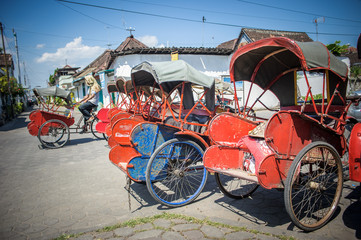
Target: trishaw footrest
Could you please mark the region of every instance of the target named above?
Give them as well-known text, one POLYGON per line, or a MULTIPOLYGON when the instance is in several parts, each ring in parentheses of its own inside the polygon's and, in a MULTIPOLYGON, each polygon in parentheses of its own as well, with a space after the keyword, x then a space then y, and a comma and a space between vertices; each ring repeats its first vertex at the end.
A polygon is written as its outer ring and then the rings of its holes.
POLYGON ((253 175, 247 172, 240 169, 209 169, 216 172, 217 172, 221 174, 229 175, 230 176, 239 178, 247 180, 258 183, 258 179, 256 175, 253 175))

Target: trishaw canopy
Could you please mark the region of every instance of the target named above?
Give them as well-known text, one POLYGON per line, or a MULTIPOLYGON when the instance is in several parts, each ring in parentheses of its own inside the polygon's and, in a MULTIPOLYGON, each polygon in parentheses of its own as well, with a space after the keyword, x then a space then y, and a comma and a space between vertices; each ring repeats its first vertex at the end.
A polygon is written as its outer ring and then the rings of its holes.
POLYGON ((46 96, 58 97, 62 98, 68 101, 71 101, 71 92, 57 87, 55 86, 51 86, 53 87, 43 88, 34 88, 34 92, 41 96, 48 97, 46 96))
POLYGON ((184 61, 182 60, 175 61, 155 62, 143 62, 132 69, 131 73, 132 79, 136 86, 154 86, 154 84, 161 85, 164 91, 168 93, 173 90, 176 86, 182 82, 188 82, 208 88, 212 87, 214 83, 214 78, 208 76, 200 72, 184 61))
POLYGON ((346 89, 348 69, 347 65, 330 53, 325 45, 319 42, 299 42, 283 37, 278 38, 270 38, 247 44, 236 51, 231 60, 230 67, 231 81, 249 81, 256 84, 265 90, 271 90, 279 99, 282 106, 294 105, 297 91, 292 91, 295 87, 295 71, 328 71, 329 89, 331 93, 339 81, 343 82, 341 87, 339 87, 340 93, 343 98, 346 94, 346 89))
POLYGON ((119 91, 116 85, 116 82, 114 81, 109 81, 107 84, 107 89, 109 93, 119 92, 117 91, 119 91))

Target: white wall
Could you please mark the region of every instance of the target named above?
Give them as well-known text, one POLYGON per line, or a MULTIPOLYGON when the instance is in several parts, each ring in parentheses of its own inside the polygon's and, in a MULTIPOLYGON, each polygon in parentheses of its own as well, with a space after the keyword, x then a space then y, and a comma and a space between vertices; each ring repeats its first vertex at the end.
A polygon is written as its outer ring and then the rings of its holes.
MULTIPOLYGON (((183 60, 201 72, 207 75, 214 77, 221 78, 221 75, 229 75, 229 56, 217 55, 203 55, 183 54, 179 54, 179 59, 183 60)), ((117 77, 121 76, 127 78, 125 79, 130 79, 130 69, 144 61, 154 62, 167 61, 171 61, 171 56, 168 54, 138 54, 136 55, 130 55, 120 56, 116 58, 116 59, 110 67, 114 69, 115 76, 117 77)))

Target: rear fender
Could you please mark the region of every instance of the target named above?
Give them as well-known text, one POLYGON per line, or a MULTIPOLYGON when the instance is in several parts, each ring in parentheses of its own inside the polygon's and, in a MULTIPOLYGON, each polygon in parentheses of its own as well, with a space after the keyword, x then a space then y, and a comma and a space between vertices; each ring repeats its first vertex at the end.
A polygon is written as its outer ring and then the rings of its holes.
POLYGON ((191 131, 186 130, 184 131, 180 131, 174 134, 177 136, 187 139, 192 140, 199 144, 203 149, 204 150, 208 148, 209 146, 209 145, 200 135, 195 133, 191 131))
POLYGON ((349 145, 349 166, 350 180, 361 182, 361 123, 357 123, 353 128, 351 132, 350 140, 349 145))

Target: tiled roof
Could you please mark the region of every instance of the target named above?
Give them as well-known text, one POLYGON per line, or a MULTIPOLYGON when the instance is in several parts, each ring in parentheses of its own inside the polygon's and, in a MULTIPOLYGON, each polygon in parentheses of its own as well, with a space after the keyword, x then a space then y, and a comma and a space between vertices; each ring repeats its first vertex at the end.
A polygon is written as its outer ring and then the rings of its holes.
POLYGON ((235 49, 237 42, 238 39, 236 38, 237 39, 230 40, 226 42, 222 43, 217 46, 217 48, 226 49, 235 49))
MULTIPOLYGON (((234 50, 237 49, 242 37, 245 35, 247 39, 251 42, 257 41, 265 38, 276 37, 286 37, 296 41, 305 42, 314 41, 304 32, 297 32, 287 31, 271 30, 261 29, 243 28, 240 33, 239 38, 235 39, 222 43, 216 47, 218 48, 222 48, 234 50)), ((242 43, 245 44, 247 43, 242 43)))
POLYGON ((304 32, 284 31, 274 30, 259 29, 243 28, 241 32, 241 34, 243 33, 247 35, 252 42, 257 41, 265 38, 276 37, 286 37, 296 41, 305 42, 307 42, 314 41, 304 32))
POLYGON ((174 47, 170 48, 142 48, 130 49, 120 52, 116 52, 117 56, 127 55, 134 54, 170 54, 174 52, 178 52, 178 54, 192 54, 213 55, 228 55, 232 52, 231 51, 230 49, 220 48, 198 48, 184 47, 176 48, 178 47, 174 47))
POLYGON ((132 35, 129 37, 118 46, 119 47, 114 50, 120 52, 125 51, 130 49, 147 48, 149 47, 147 46, 133 37, 133 35, 132 35))
POLYGON ((78 78, 84 76, 84 72, 87 72, 87 74, 92 72, 95 73, 103 70, 107 70, 111 64, 115 57, 112 50, 105 50, 102 54, 91 63, 82 70, 80 71, 75 75, 74 74, 74 78, 78 78), (88 70, 91 69, 90 71, 88 70))

